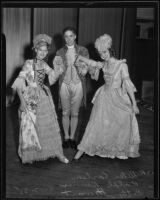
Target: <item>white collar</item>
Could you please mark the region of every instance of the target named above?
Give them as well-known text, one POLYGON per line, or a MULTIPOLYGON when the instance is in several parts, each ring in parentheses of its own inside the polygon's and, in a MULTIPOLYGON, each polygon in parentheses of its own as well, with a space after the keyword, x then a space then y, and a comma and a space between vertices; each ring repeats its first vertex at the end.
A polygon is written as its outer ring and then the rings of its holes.
POLYGON ((74 47, 74 45, 70 46, 67 45, 68 50, 69 49, 73 49, 74 47))

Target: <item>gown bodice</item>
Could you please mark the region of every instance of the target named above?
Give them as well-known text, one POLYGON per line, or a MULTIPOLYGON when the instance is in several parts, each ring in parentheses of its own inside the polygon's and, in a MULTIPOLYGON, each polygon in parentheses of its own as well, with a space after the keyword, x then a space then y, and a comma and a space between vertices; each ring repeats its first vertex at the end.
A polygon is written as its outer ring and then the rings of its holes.
POLYGON ((38 86, 43 87, 45 76, 45 70, 43 69, 39 69, 35 70, 35 80, 38 86))
POLYGON ((110 69, 109 67, 108 69, 107 64, 104 64, 103 71, 103 77, 105 82, 105 86, 106 84, 107 88, 110 88, 112 85, 114 76, 117 70, 117 65, 115 68, 115 65, 113 70, 111 65, 110 69))

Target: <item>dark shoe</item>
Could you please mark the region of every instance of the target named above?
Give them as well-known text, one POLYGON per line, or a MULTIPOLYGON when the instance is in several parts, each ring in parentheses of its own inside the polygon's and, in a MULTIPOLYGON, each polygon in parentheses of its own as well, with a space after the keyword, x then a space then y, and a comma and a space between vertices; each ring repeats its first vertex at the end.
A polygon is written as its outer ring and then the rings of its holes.
POLYGON ((73 149, 77 149, 77 145, 75 140, 71 140, 70 138, 70 147, 73 149))
POLYGON ((62 146, 64 147, 62 148, 69 148, 70 144, 69 138, 68 140, 66 140, 64 141, 62 146))
POLYGON ((76 159, 74 158, 70 161, 74 163, 78 163, 79 159, 76 159))

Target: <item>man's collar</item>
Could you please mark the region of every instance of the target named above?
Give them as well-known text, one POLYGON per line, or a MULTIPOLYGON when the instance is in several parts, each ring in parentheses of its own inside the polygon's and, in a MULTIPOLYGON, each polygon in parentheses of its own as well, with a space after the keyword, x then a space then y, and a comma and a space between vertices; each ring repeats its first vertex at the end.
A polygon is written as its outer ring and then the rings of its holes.
POLYGON ((75 46, 74 44, 70 46, 67 46, 68 49, 72 49, 76 47, 75 46))
MULTIPOLYGON (((68 50, 68 46, 66 44, 64 47, 65 50, 68 50)), ((74 46, 76 50, 78 47, 78 46, 75 42, 74 46)))

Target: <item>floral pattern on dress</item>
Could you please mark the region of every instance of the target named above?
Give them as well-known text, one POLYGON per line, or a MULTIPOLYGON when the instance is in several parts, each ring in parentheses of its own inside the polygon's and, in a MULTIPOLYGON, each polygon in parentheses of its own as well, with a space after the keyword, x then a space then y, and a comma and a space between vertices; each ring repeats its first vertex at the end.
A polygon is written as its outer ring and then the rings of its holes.
MULTIPOLYGON (((41 99, 40 98, 40 92, 41 88, 39 88, 41 84, 41 81, 43 86, 43 82, 44 76, 39 80, 35 80, 34 61, 32 60, 27 60, 24 65, 19 75, 15 81, 12 86, 13 89, 21 89, 22 91, 22 95, 26 103, 26 108, 25 112, 22 112, 20 117, 21 119, 20 131, 20 135, 19 154, 21 154, 20 148, 21 149, 31 149, 35 148, 37 150, 41 150, 41 146, 38 137, 38 127, 36 127, 36 117, 38 105, 41 99)), ((55 71, 51 69, 47 64, 42 61, 41 65, 45 68, 44 69, 42 73, 47 73, 52 83, 56 81, 55 71)))

